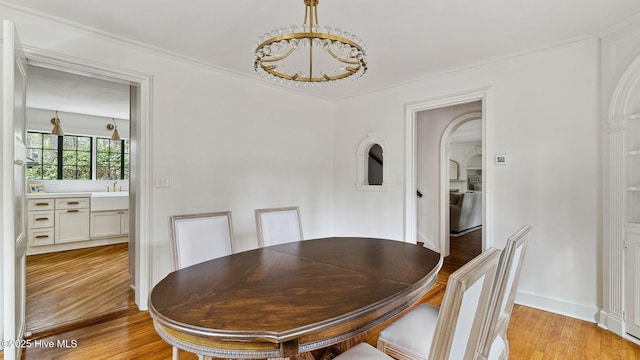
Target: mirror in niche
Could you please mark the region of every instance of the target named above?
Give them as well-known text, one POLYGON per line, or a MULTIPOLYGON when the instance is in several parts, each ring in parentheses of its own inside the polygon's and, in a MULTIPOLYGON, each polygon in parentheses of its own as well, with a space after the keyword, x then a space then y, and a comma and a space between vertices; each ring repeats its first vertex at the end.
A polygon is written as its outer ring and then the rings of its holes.
POLYGON ((368 185, 373 186, 381 186, 383 183, 383 152, 382 147, 378 144, 373 144, 369 150, 368 155, 368 174, 367 179, 368 185))
POLYGON ((458 180, 459 178, 459 163, 454 160, 449 159, 449 180, 458 180))
POLYGON ((361 191, 388 191, 388 168, 389 166, 388 149, 382 139, 374 133, 369 133, 360 143, 357 150, 357 173, 356 188, 361 191))

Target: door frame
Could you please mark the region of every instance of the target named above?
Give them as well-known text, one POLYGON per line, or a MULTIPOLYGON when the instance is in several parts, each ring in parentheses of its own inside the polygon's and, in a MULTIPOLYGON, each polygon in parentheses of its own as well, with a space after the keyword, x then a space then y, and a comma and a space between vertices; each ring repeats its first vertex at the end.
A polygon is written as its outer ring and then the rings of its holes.
POLYGON ((151 260, 151 249, 152 221, 151 193, 153 188, 152 177, 152 123, 151 119, 152 101, 152 75, 114 67, 84 59, 69 56, 23 45, 24 51, 30 65, 38 66, 84 76, 119 82, 129 85, 138 89, 139 95, 137 107, 137 114, 138 124, 132 127, 131 140, 133 149, 137 149, 137 155, 130 163, 135 167, 136 175, 130 179, 129 189, 130 207, 135 214, 134 231, 129 236, 134 236, 134 260, 133 283, 135 294, 135 302, 139 310, 147 310, 150 290, 152 281, 151 260))
MULTIPOLYGON (((489 142, 490 138, 487 134, 488 123, 492 117, 493 101, 491 86, 478 89, 452 94, 405 105, 405 216, 404 237, 405 241, 416 243, 417 239, 417 202, 416 198, 417 184, 417 140, 416 135, 417 117, 419 112, 477 101, 481 101, 482 107, 482 140, 483 154, 487 154, 487 156, 483 156, 483 204, 484 208, 483 217, 483 250, 493 245, 492 208, 492 199, 486 195, 492 191, 493 177, 493 169, 487 165, 488 154, 491 149, 489 142)), ((448 244, 448 215, 441 215, 445 210, 444 204, 448 204, 446 197, 447 191, 446 186, 441 179, 439 204, 440 214, 440 219, 438 231, 441 257, 448 256, 448 244)), ((440 164, 440 179, 448 172, 448 168, 443 170, 444 165, 440 164)))
MULTIPOLYGON (((470 112, 457 117, 448 124, 442 135, 440 141, 440 180, 439 182, 440 186, 439 195, 440 203, 439 210, 441 222, 440 227, 440 248, 442 256, 448 256, 450 252, 450 221, 449 198, 449 154, 447 151, 451 135, 453 135, 458 128, 469 121, 478 119, 483 120, 482 112, 470 112)), ((482 137, 482 145, 484 150, 484 126, 483 124, 482 137)), ((483 205, 482 209, 483 215, 483 224, 485 224, 484 217, 485 210, 483 205)), ((484 190, 482 194, 484 204, 486 193, 484 190)), ((485 250, 484 241, 485 237, 483 235, 483 244, 482 249, 485 250)), ((465 159, 465 162, 459 165, 465 165, 468 159, 465 159)), ((483 169, 485 165, 484 162, 485 157, 483 157, 483 169)), ((482 176, 484 177, 484 170, 482 176)))

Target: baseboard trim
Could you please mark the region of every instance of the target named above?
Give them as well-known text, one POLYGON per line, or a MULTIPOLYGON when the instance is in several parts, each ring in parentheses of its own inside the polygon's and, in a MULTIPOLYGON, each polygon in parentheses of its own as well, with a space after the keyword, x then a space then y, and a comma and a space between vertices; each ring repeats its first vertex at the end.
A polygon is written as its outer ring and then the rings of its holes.
POLYGON ((436 249, 438 248, 436 244, 435 244, 429 239, 421 233, 419 232, 417 232, 417 241, 423 242, 424 244, 423 246, 428 248, 431 249, 436 249))
POLYGON ((524 291, 517 291, 515 302, 518 304, 562 315, 593 323, 599 323, 598 319, 600 311, 598 308, 570 302, 565 300, 542 296, 524 291))
POLYGON ((624 321, 622 318, 611 315, 603 310, 600 310, 600 318, 598 324, 598 326, 611 332, 621 336, 625 335, 624 326, 624 321))

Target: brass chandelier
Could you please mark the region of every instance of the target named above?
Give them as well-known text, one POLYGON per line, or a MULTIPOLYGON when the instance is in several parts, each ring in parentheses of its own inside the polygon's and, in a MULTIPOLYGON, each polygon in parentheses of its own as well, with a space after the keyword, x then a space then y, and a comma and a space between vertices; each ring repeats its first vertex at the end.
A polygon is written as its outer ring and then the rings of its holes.
POLYGON ((295 25, 271 31, 259 38, 254 50, 254 69, 265 78, 293 85, 306 85, 315 86, 354 80, 362 76, 367 70, 366 48, 360 38, 341 29, 324 26, 319 27, 317 10, 318 0, 304 0, 305 10, 304 24, 300 26, 295 25))

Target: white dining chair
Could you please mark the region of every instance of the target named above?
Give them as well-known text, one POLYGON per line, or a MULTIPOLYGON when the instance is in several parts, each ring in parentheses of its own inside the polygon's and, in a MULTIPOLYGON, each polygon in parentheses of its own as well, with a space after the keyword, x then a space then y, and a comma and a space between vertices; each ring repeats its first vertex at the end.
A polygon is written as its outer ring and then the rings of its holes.
POLYGON ((302 227, 299 208, 296 206, 294 207, 286 207, 262 209, 256 209, 255 214, 258 240, 259 247, 269 246, 303 240, 302 227))
POLYGON ((173 269, 176 270, 202 262, 224 256, 231 255, 234 251, 231 217, 231 211, 206 213, 183 215, 175 215, 170 217, 171 235, 172 244, 171 249, 172 253, 173 269))
POLYGON ((487 323, 481 337, 479 359, 487 359, 491 360, 502 359, 508 359, 508 350, 507 330, 511 315, 520 274, 528 242, 531 235, 531 228, 528 226, 524 226, 509 238, 502 254, 487 319, 487 323))
POLYGON ((392 323, 381 332, 377 344, 378 350, 396 359, 404 360, 409 359, 435 360, 442 359, 473 359, 478 351, 479 341, 488 311, 490 297, 494 282, 501 250, 490 248, 450 275, 441 308, 425 304, 419 305, 392 323))
MULTIPOLYGON (((172 261, 173 270, 177 270, 206 261, 233 254, 234 248, 231 215, 230 211, 170 216, 170 226, 172 261)), ((179 360, 179 349, 174 346, 172 353, 172 360, 179 360)), ((198 355, 198 359, 211 359, 208 357, 198 355)))

